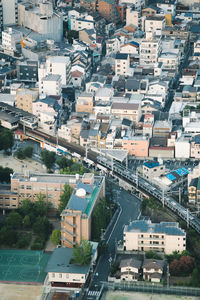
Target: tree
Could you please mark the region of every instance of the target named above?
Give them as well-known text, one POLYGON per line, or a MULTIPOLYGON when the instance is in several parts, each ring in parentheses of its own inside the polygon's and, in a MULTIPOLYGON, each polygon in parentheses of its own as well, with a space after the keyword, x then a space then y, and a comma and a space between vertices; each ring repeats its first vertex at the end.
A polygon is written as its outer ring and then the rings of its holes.
POLYGON ((99 241, 101 237, 102 229, 106 228, 107 225, 110 219, 110 208, 109 208, 105 199, 106 198, 102 198, 99 202, 95 208, 93 212, 92 219, 92 239, 96 241, 99 241))
POLYGON ((37 196, 37 201, 33 203, 33 213, 37 216, 46 216, 49 208, 49 204, 48 204, 43 200, 47 197, 45 195, 40 192, 37 196))
POLYGON ((33 147, 29 146, 27 146, 24 150, 25 157, 31 158, 33 154, 33 147))
POLYGON ((2 150, 7 151, 7 150, 12 148, 14 144, 14 136, 12 131, 8 129, 1 127, 0 128, 0 150, 2 150))
POLYGON ((71 189, 70 185, 66 184, 65 183, 62 195, 60 197, 59 201, 60 203, 58 209, 59 213, 61 213, 66 207, 71 196, 72 192, 72 187, 71 189))
POLYGON ((49 171, 50 169, 51 171, 51 169, 53 166, 56 160, 56 153, 51 151, 45 150, 44 149, 41 153, 41 155, 42 161, 49 171))
POLYGON ((72 44, 73 44, 73 40, 76 39, 78 39, 79 35, 79 33, 77 31, 73 30, 69 30, 67 33, 67 38, 69 43, 72 44))
POLYGON ((31 224, 31 220, 29 215, 26 215, 23 220, 23 227, 26 228, 30 228, 31 224))
POLYGON ((50 232, 51 228, 51 226, 48 220, 45 216, 41 217, 42 216, 38 216, 35 221, 33 225, 33 229, 34 233, 38 235, 41 238, 45 240, 46 240, 50 232))
POLYGON ((198 287, 200 283, 199 272, 197 267, 195 267, 192 273, 192 278, 190 282, 190 286, 191 285, 195 287, 198 287))
POLYGON ((10 174, 13 174, 13 169, 6 167, 5 168, 1 166, 0 167, 0 182, 4 182, 9 183, 10 181, 10 174))
POLYGON ((73 163, 73 161, 69 159, 68 159, 64 156, 63 156, 56 161, 56 162, 61 170, 62 169, 63 169, 67 167, 71 167, 71 166, 73 163))
POLYGON ((33 210, 33 206, 30 200, 31 199, 24 199, 22 202, 22 204, 20 208, 19 209, 19 213, 23 216, 29 215, 32 211, 33 210))
POLYGON ((54 229, 51 235, 50 239, 51 241, 55 246, 59 244, 60 242, 61 237, 61 233, 59 229, 54 229))
POLYGON ((76 264, 79 264, 85 266, 89 264, 91 260, 92 250, 92 245, 89 241, 83 240, 80 246, 75 246, 73 249, 73 255, 72 262, 76 264))
POLYGON ((186 256, 182 256, 178 259, 175 259, 171 262, 169 268, 170 266, 170 274, 177 276, 186 276, 190 275, 194 267, 194 260, 191 256, 185 255, 186 256))
POLYGON ((23 148, 20 147, 20 149, 19 147, 15 153, 16 157, 21 160, 25 159, 26 158, 23 148))
POLYGON ((12 211, 8 216, 6 219, 6 226, 9 228, 16 229, 20 227, 22 223, 22 218, 20 214, 18 212, 12 211))

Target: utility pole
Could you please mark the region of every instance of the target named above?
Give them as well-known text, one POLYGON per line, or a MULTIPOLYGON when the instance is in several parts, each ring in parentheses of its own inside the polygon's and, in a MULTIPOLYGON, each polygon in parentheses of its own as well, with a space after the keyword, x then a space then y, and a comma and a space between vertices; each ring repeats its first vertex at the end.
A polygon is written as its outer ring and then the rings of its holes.
POLYGON ((126 170, 128 170, 128 154, 126 157, 126 170))
POLYGON ((179 202, 181 205, 181 187, 179 187, 179 202))
POLYGON ((189 228, 189 210, 188 208, 186 212, 187 216, 187 228, 189 228))
POLYGON ((136 167, 136 185, 138 189, 138 171, 136 167))
POLYGON ((113 174, 113 157, 111 157, 111 164, 112 176, 113 174))
POLYGON ((85 153, 86 159, 87 161, 88 149, 88 143, 86 143, 86 152, 85 153))
POLYGON ((164 189, 162 189, 162 200, 163 208, 165 203, 164 194, 164 189))

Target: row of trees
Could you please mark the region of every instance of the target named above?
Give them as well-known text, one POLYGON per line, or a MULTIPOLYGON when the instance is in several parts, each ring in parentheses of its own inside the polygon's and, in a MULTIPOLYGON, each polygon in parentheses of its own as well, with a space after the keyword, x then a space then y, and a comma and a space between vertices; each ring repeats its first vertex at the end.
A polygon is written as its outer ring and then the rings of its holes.
POLYGON ((29 146, 28 145, 25 149, 21 148, 21 147, 17 149, 17 151, 15 153, 16 157, 19 159, 32 158, 33 152, 33 147, 29 146))
POLYGON ((83 175, 85 173, 89 171, 89 170, 82 165, 78 163, 72 161, 72 160, 65 158, 67 157, 62 156, 61 158, 56 161, 60 169, 60 173, 63 174, 73 174, 71 175, 78 174, 83 175))
POLYGON ((52 226, 48 220, 47 215, 48 210, 49 206, 44 200, 44 196, 39 193, 37 201, 33 203, 28 199, 23 200, 21 207, 18 210, 10 212, 5 221, 0 231, 0 240, 1 244, 15 247, 16 246, 20 248, 25 247, 30 243, 31 236, 32 231, 36 236, 35 240, 32 246, 32 250, 41 250, 44 246, 47 239, 52 230, 52 226), (29 232, 21 234, 24 230, 29 232))

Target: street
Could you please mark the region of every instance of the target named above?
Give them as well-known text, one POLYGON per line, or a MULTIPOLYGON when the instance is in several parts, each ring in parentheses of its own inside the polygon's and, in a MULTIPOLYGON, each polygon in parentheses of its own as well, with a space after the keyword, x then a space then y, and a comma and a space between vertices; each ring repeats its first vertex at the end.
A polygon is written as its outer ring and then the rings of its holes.
POLYGON ((129 223, 130 220, 135 220, 139 216, 140 210, 140 201, 129 193, 115 185, 113 192, 114 192, 114 198, 117 203, 119 203, 121 208, 119 216, 116 219, 114 223, 109 229, 104 236, 105 242, 109 243, 108 244, 108 251, 100 257, 96 267, 94 271, 93 276, 89 290, 87 295, 85 299, 91 300, 96 298, 97 292, 94 292, 100 290, 102 280, 103 281, 107 281, 111 264, 113 263, 115 255, 115 250, 116 242, 123 239, 123 231, 124 225, 129 223))

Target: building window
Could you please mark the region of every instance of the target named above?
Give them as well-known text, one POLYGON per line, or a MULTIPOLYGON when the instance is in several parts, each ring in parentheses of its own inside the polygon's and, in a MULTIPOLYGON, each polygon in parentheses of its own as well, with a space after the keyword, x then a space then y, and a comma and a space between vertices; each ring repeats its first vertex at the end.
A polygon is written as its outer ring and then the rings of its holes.
POLYGON ((59 278, 62 278, 62 273, 59 273, 59 278))
POLYGON ((52 277, 55 278, 55 273, 52 273, 52 277))

